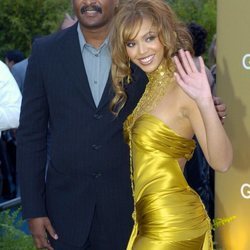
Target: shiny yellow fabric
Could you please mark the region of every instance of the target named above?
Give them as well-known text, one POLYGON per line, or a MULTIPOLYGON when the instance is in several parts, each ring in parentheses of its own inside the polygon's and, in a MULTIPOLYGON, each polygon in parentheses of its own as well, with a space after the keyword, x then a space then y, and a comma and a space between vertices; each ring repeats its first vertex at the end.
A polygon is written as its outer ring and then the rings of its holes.
POLYGON ((133 192, 135 204, 135 210, 133 214, 134 222, 134 227, 126 250, 196 250, 200 249, 207 250, 212 250, 212 245, 210 231, 210 222, 203 205, 197 193, 188 186, 177 160, 181 158, 191 159, 195 146, 195 142, 181 137, 168 127, 161 120, 150 114, 143 114, 132 125, 132 118, 130 115, 124 125, 124 131, 131 148, 133 192))

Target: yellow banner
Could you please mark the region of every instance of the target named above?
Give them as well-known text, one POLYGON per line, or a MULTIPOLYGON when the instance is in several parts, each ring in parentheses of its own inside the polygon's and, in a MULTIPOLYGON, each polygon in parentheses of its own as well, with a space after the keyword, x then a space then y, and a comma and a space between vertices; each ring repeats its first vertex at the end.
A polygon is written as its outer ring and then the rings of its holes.
POLYGON ((226 174, 216 174, 216 179, 215 216, 220 218, 236 216, 236 219, 229 223, 222 226, 216 230, 216 241, 218 244, 218 249, 229 250, 250 250, 250 0, 217 0, 218 11, 217 20, 217 94, 222 97, 228 108, 228 115, 225 121, 225 127, 232 141, 234 150, 234 159, 232 168, 226 174))

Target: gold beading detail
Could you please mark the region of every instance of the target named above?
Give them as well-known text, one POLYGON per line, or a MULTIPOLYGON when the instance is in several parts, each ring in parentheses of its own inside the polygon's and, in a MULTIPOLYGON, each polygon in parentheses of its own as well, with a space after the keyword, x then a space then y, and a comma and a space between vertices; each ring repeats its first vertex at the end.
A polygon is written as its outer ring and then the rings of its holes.
POLYGON ((133 126, 136 120, 143 114, 148 113, 153 110, 160 101, 165 94, 169 85, 175 81, 174 75, 173 75, 175 68, 172 62, 164 60, 154 72, 148 73, 147 74, 148 79, 149 81, 142 96, 137 105, 130 116, 129 126, 130 130, 133 126))

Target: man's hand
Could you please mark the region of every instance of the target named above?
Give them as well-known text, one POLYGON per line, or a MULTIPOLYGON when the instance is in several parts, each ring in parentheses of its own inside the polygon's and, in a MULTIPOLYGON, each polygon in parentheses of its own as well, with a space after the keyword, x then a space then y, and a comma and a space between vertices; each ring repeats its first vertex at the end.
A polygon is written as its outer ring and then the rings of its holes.
POLYGON ((33 218, 28 220, 29 228, 32 235, 33 239, 35 243, 36 248, 40 249, 44 249, 53 250, 53 249, 48 240, 47 235, 48 233, 53 239, 57 240, 59 238, 58 237, 49 220, 48 217, 40 217, 38 218, 33 218))
POLYGON ((220 97, 216 97, 214 96, 213 98, 216 110, 220 119, 223 125, 224 123, 224 119, 226 118, 227 114, 226 110, 227 110, 226 106, 222 101, 220 97))

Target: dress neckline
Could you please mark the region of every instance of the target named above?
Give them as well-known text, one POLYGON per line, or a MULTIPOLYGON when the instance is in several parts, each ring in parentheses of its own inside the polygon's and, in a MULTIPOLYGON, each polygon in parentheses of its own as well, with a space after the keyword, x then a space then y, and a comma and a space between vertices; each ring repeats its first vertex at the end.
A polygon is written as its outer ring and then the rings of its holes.
POLYGON ((147 117, 154 120, 158 123, 162 125, 164 127, 169 131, 170 131, 176 136, 183 140, 190 141, 191 143, 191 141, 195 143, 196 142, 192 139, 187 138, 181 135, 173 129, 160 118, 150 113, 146 113, 142 114, 139 118, 138 116, 137 122, 138 121, 144 117, 147 117))

